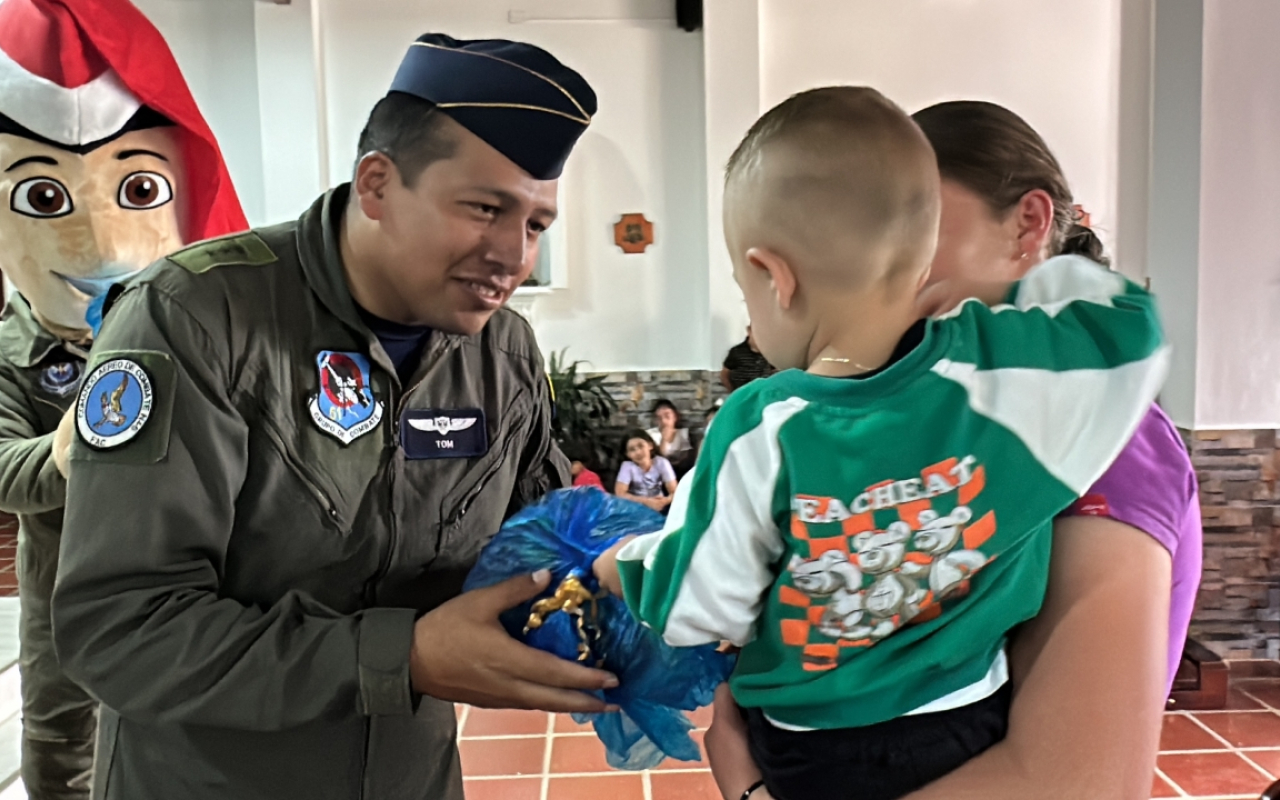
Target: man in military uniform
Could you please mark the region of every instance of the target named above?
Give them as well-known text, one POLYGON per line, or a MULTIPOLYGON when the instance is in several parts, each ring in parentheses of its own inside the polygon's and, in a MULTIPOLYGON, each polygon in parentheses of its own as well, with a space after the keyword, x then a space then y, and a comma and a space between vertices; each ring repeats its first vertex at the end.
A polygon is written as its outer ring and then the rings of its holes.
POLYGON ((63 518, 65 458, 75 419, 65 412, 75 403, 95 322, 90 303, 106 286, 191 241, 247 228, 211 133, 200 117, 162 37, 135 8, 122 0, 84 0, 67 7, 52 0, 0 0, 0 266, 17 290, 0 321, 0 509, 19 515, 17 567, 21 612, 19 629, 23 727, 21 776, 31 800, 66 800, 89 798, 98 702, 63 673, 54 651, 50 612, 63 518), (123 57, 131 47, 148 53, 144 76, 123 57), (186 169, 187 146, 200 162, 186 169))
POLYGON ((55 636, 65 668, 103 702, 95 797, 134 800, 324 798, 458 800, 463 797, 452 703, 588 711, 604 709, 590 692, 616 683, 613 677, 522 646, 502 631, 497 615, 546 588, 546 574, 458 596, 465 575, 507 514, 551 488, 568 485, 567 465, 551 438, 549 386, 530 326, 502 305, 534 269, 539 236, 556 216, 556 177, 595 109, 595 96, 583 78, 539 48, 506 41, 463 41, 427 34, 410 47, 390 91, 369 116, 353 181, 324 195, 299 221, 203 244, 175 254, 132 283, 110 310, 79 395, 64 546, 54 604, 55 636))

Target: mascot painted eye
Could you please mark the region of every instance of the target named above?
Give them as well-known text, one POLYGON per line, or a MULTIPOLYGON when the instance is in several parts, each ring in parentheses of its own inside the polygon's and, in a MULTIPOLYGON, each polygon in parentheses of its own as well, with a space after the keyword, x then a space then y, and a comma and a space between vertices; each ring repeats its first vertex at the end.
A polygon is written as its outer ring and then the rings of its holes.
POLYGON ((173 187, 167 178, 155 172, 136 172, 128 176, 121 182, 118 194, 118 203, 123 209, 142 210, 157 208, 170 202, 173 198, 173 187))
POLYGON ((25 216, 36 218, 56 218, 71 214, 75 210, 69 191, 62 183, 55 179, 47 177, 36 177, 19 182, 11 192, 10 205, 12 210, 25 216))

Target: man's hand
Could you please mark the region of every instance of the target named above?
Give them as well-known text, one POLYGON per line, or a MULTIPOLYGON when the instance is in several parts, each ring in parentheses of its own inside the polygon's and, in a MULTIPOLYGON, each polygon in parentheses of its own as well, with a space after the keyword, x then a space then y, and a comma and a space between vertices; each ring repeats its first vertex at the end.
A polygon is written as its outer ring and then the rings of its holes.
POLYGON ((75 432, 75 416, 76 406, 74 403, 65 413, 55 431, 52 444, 52 456, 59 473, 65 478, 69 477, 69 456, 70 448, 75 432))
POLYGON ((953 310, 967 299, 976 298, 988 306, 996 305, 1003 302, 1013 283, 1005 281, 983 281, 955 278, 941 280, 925 287, 918 295, 916 301, 916 311, 919 318, 935 317, 953 310))
POLYGON ((510 637, 497 618, 504 611, 538 595, 547 587, 551 575, 545 570, 528 577, 516 577, 499 584, 460 595, 423 616, 416 622, 410 661, 411 684, 415 690, 438 699, 489 708, 539 709, 554 712, 603 712, 613 709, 587 693, 617 686, 617 678, 610 673, 581 666, 527 646, 510 637))
MULTIPOLYGON (((726 682, 717 689, 713 706, 714 712, 713 720, 704 737, 704 744, 713 776, 725 800, 739 800, 747 789, 763 776, 749 753, 747 726, 726 682)), ((764 786, 751 793, 751 800, 772 800, 772 796, 764 786)))

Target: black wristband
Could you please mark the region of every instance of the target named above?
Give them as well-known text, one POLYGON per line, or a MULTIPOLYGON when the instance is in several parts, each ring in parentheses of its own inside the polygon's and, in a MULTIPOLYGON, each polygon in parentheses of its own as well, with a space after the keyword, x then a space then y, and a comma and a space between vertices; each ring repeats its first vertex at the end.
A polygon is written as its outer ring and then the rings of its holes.
POLYGON ((763 779, 757 781, 744 791, 744 792, 739 800, 750 800, 751 795, 757 790, 761 788, 765 785, 765 781, 763 779))

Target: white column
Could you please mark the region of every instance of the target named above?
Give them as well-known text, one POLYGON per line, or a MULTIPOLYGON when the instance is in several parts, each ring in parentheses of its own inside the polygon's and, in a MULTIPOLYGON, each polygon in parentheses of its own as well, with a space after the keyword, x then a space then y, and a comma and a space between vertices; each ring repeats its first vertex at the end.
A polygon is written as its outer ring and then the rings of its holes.
POLYGON ((292 0, 291 4, 255 3, 255 26, 259 111, 261 126, 265 222, 271 224, 297 218, 327 186, 321 180, 322 150, 318 127, 321 117, 318 107, 317 72, 313 55, 313 22, 314 0, 292 0))
POLYGON ((748 319, 741 293, 733 279, 731 262, 724 244, 722 219, 724 165, 761 110, 759 0, 704 0, 704 33, 707 177, 707 218, 709 289, 709 328, 712 368, 719 367, 728 348, 742 340, 748 319))
POLYGON ((1169 336, 1176 349, 1174 367, 1162 398, 1166 408, 1180 426, 1197 430, 1280 428, 1280 224, 1280 47, 1280 4, 1270 0, 1157 0, 1155 5, 1152 99, 1151 172, 1147 249, 1148 274, 1161 303, 1169 336))

